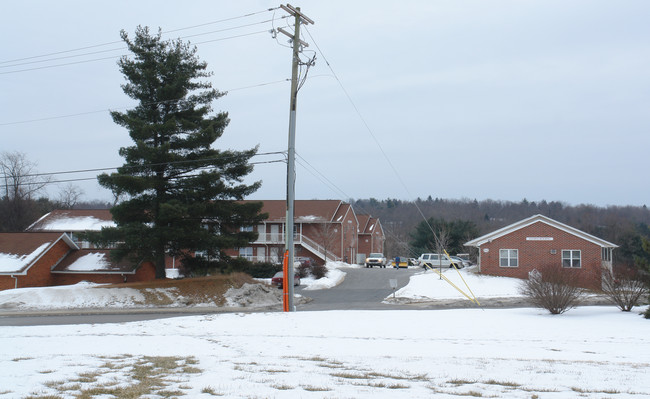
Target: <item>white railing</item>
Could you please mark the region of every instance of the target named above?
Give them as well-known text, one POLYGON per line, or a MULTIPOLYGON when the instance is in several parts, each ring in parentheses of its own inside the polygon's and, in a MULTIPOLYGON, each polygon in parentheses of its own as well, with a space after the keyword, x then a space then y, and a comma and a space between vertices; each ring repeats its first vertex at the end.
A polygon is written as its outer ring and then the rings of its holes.
MULTIPOLYGON (((310 238, 304 235, 296 233, 294 236, 294 243, 302 245, 309 250, 321 258, 325 260, 325 248, 310 238)), ((260 233, 254 244, 285 244, 285 238, 283 234, 279 233, 260 233)), ((336 257, 331 251, 327 251, 327 260, 336 261, 341 259, 336 257)))

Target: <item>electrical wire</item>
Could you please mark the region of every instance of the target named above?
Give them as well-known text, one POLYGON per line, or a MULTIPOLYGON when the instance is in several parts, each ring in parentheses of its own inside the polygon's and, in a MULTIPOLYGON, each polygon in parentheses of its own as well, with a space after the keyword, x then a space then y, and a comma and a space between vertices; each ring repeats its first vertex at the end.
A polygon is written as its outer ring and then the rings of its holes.
MULTIPOLYGON (((413 198, 413 196, 390 159, 387 155, 374 133, 368 124, 342 83, 338 76, 333 69, 315 40, 305 25, 305 30, 323 58, 326 64, 334 76, 352 106, 368 132, 377 146, 400 183, 409 196, 413 198)), ((449 257, 444 245, 425 216, 421 209, 416 202, 413 203, 425 223, 431 232, 438 247, 443 249, 445 255, 449 257)), ((480 305, 474 296, 473 302, 480 306, 480 305)), ((471 289, 465 281, 465 284, 471 293, 471 289)), ((473 299, 468 296, 471 301, 473 299)))
MULTIPOLYGON (((121 54, 117 55, 91 59, 65 63, 30 68, 26 68, 15 70, 0 72, 0 75, 4 75, 30 71, 54 68, 73 65, 118 58, 124 56, 128 56, 128 54, 121 54)), ((268 32, 267 30, 263 30, 254 32, 231 36, 194 43, 195 45, 227 40, 250 36, 268 32)), ((127 48, 123 48, 120 50, 124 50, 127 48)))
MULTIPOLYGON (((67 179, 51 180, 42 180, 36 181, 20 182, 17 184, 9 184, 12 186, 29 186, 36 185, 43 186, 62 183, 97 180, 97 176, 92 177, 84 177, 67 179)), ((80 173, 95 171, 99 171, 114 170, 120 168, 129 168, 129 166, 122 166, 118 167, 106 168, 89 169, 77 171, 52 172, 26 175, 20 176, 23 178, 32 177, 49 176, 61 174, 80 173)), ((284 159, 279 159, 267 161, 249 162, 248 165, 260 165, 276 163, 284 163, 287 161, 284 159)), ((197 174, 192 174, 190 175, 181 175, 173 177, 172 179, 179 179, 200 176, 197 174)), ((276 153, 254 154, 257 155, 282 154, 284 152, 274 152, 276 153)), ((207 167, 195 169, 198 170, 209 170, 214 168, 207 167)), ((164 163, 167 164, 173 164, 183 162, 181 161, 177 162, 164 163)), ((133 166, 133 168, 143 168, 139 165, 137 166, 133 166)), ((10 175, 3 177, 11 179, 10 175)), ((151 164, 148 166, 154 166, 158 164, 151 164)), ((184 161, 187 162, 195 162, 193 161, 184 161)))
MULTIPOLYGON (((53 172, 38 173, 22 175, 24 177, 33 177, 53 175, 66 174, 82 173, 112 170, 126 166, 120 166, 118 167, 95 168, 89 169, 73 170, 53 172)), ((188 163, 194 163, 203 162, 221 159, 225 159, 221 156, 219 157, 205 158, 194 160, 188 160, 157 163, 153 163, 134 166, 131 168, 137 168, 152 167, 164 165, 174 165, 188 163)), ((275 152, 254 153, 253 156, 263 156, 283 154, 286 153, 283 151, 273 151, 275 152)), ((227 159, 234 158, 238 155, 233 155, 224 158, 227 159)), ((2 175, 2 178, 8 178, 8 175, 2 175)))
MULTIPOLYGON (((28 57, 0 61, 0 65, 3 64, 40 58, 63 54, 100 47, 113 44, 122 43, 122 40, 118 40, 109 42, 66 50, 28 57)), ((164 34, 206 26, 247 17, 267 12, 274 11, 281 7, 275 7, 268 9, 239 16, 227 18, 219 20, 196 25, 164 31, 160 32, 164 34)))
MULTIPOLYGON (((396 168, 384 150, 373 131, 370 127, 351 97, 343 85, 340 79, 323 53, 318 44, 305 25, 305 30, 316 47, 331 72, 361 121, 377 146, 398 180, 409 196, 413 196, 398 172, 396 168)), ((433 234, 437 243, 440 243, 439 238, 432 227, 419 206, 414 202, 416 208, 427 225, 433 234)))
MULTIPOLYGON (((105 113, 127 109, 133 107, 133 105, 129 106, 125 106, 84 112, 62 115, 32 119, 19 121, 0 123, 0 126, 7 126, 52 120, 88 115, 99 113, 105 113)), ((291 82, 290 77, 285 79, 279 80, 234 88, 223 91, 227 93, 234 91, 244 90, 282 83, 291 82)), ((146 105, 153 105, 180 101, 183 99, 178 99, 174 100, 168 100, 156 102, 146 103, 146 105)))

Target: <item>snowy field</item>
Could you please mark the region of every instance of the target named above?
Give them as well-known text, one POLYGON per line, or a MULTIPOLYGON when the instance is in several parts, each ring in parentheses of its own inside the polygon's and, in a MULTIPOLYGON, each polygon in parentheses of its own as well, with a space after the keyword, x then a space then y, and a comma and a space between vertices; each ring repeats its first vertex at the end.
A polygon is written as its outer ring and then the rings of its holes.
MULTIPOLYGON (((650 322, 638 315, 641 308, 626 314, 614 307, 586 306, 555 317, 537 308, 499 309, 418 310, 233 313, 182 317, 161 320, 113 324, 24 327, 0 327, 0 398, 161 398, 176 397, 199 398, 450 398, 468 397, 533 398, 650 398, 650 344, 647 339, 650 322)), ((445 294, 438 275, 428 273, 414 276, 400 294, 416 297, 461 295, 453 290, 445 294)), ((516 281, 478 277, 464 274, 477 297, 502 294, 516 288, 516 281)))

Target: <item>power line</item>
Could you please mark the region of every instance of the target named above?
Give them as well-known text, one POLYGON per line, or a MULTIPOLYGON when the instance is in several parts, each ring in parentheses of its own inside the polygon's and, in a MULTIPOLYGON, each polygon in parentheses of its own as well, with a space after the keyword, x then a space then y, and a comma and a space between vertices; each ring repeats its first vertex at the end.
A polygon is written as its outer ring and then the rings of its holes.
MULTIPOLYGON (((204 162, 213 160, 224 159, 215 157, 195 160, 176 161, 132 166, 124 165, 118 167, 96 168, 51 172, 38 173, 22 175, 21 178, 51 176, 67 174, 71 174, 95 172, 114 170, 119 168, 134 169, 138 169, 147 168, 164 165, 173 165, 204 162)), ((83 181, 96 180, 97 176, 92 177, 85 177, 57 180, 44 180, 18 183, 17 186, 42 185, 56 184, 60 183, 83 181)), ((287 161, 284 158, 266 161, 249 162, 249 165, 258 165, 276 163, 283 163, 287 161)), ((274 152, 257 153, 252 156, 264 156, 286 154, 282 151, 276 151, 274 152)), ((8 175, 2 175, 0 179, 11 179, 12 177, 8 175)), ((238 157, 235 154, 225 157, 227 159, 238 157)), ((198 168, 202 170, 212 169, 210 167, 198 168)), ((184 175, 186 177, 199 175, 184 175)))
MULTIPOLYGON (((27 57, 0 61, 0 64, 3 64, 28 60, 75 52, 119 43, 123 42, 120 40, 109 42, 66 50, 27 57)), ((246 14, 205 23, 161 32, 164 34, 206 26, 243 18, 276 10, 280 7, 275 7, 264 10, 246 14)))
MULTIPOLYGON (((350 103, 369 134, 379 149, 388 164, 404 189, 411 198, 413 196, 390 159, 387 155, 374 133, 368 124, 342 83, 338 76, 325 56, 317 43, 307 28, 305 26, 305 30, 321 55, 323 59, 350 103)), ((417 204, 417 202, 413 202, 420 215, 432 233, 437 244, 442 248, 444 248, 438 236, 420 208, 417 204)))
MULTIPOLYGON (((38 118, 26 120, 10 122, 0 123, 0 126, 6 126, 22 124, 67 118, 114 111, 127 109, 133 107, 134 105, 127 106, 105 109, 68 114, 49 117, 38 118)), ((224 92, 228 92, 249 89, 282 83, 290 82, 289 78, 279 80, 234 88, 225 90, 224 92)), ((152 105, 173 102, 183 100, 181 99, 177 99, 175 100, 166 100, 164 101, 147 103, 147 105, 152 105)))
MULTIPOLYGON (((93 172, 117 169, 125 166, 122 166, 114 167, 98 168, 74 170, 51 172, 28 174, 22 176, 24 177, 33 177, 62 174, 81 173, 93 172)), ((128 166, 126 167, 137 168, 152 167, 164 165, 174 165, 186 163, 196 163, 222 159, 223 157, 213 157, 211 158, 205 158, 194 160, 188 160, 167 162, 146 164, 134 166, 128 166)), ((284 154, 283 150, 273 152, 257 153, 252 156, 262 156, 284 154)), ((227 159, 237 157, 237 155, 233 155, 231 156, 225 157, 227 159)), ((9 175, 2 175, 6 178, 9 175)))
MULTIPOLYGON (((92 62, 118 58, 129 54, 120 54, 118 55, 91 59, 65 63, 30 68, 26 68, 10 71, 0 72, 0 75, 10 74, 23 72, 53 68, 92 62)), ((265 33, 269 32, 266 30, 259 31, 226 37, 198 42, 193 44, 202 44, 233 39, 265 33)), ((41 61, 34 61, 26 64, 41 62, 46 62, 51 60, 45 60, 41 61)), ((127 48, 123 47, 123 48, 112 50, 106 50, 109 51, 124 50, 127 48)), ((85 54, 74 56, 70 56, 69 58, 80 56, 84 56, 85 54)), ((4 66, 6 67, 10 67, 14 65, 4 66)), ((269 22, 269 20, 263 22, 269 22)))

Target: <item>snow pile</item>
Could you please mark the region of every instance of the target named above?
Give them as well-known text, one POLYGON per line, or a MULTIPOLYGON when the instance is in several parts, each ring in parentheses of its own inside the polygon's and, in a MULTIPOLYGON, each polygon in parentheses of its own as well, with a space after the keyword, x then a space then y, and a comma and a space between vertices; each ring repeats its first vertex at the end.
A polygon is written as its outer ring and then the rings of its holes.
POLYGON ((302 278, 300 283, 307 286, 303 290, 318 290, 331 288, 339 284, 344 280, 346 273, 340 270, 341 267, 353 267, 353 266, 343 262, 327 262, 326 266, 327 270, 325 277, 318 279, 311 277, 302 278))
POLYGON ((50 287, 24 288, 0 291, 0 308, 29 309, 35 309, 39 310, 48 309, 95 308, 121 308, 142 306, 145 300, 144 296, 139 290, 128 288, 95 288, 101 285, 85 282, 73 285, 50 287))
POLYGON ((252 284, 246 283, 240 288, 231 288, 225 293, 226 301, 226 306, 231 307, 253 307, 274 306, 282 303, 282 291, 272 286, 264 284, 252 284))
POLYGON ((518 288, 522 280, 513 278, 488 276, 477 274, 476 266, 458 270, 454 269, 442 269, 442 278, 437 270, 428 270, 422 273, 412 276, 408 285, 396 291, 395 296, 399 298, 408 299, 415 301, 423 300, 454 299, 466 298, 465 295, 472 297, 472 293, 476 298, 522 298, 518 288))

